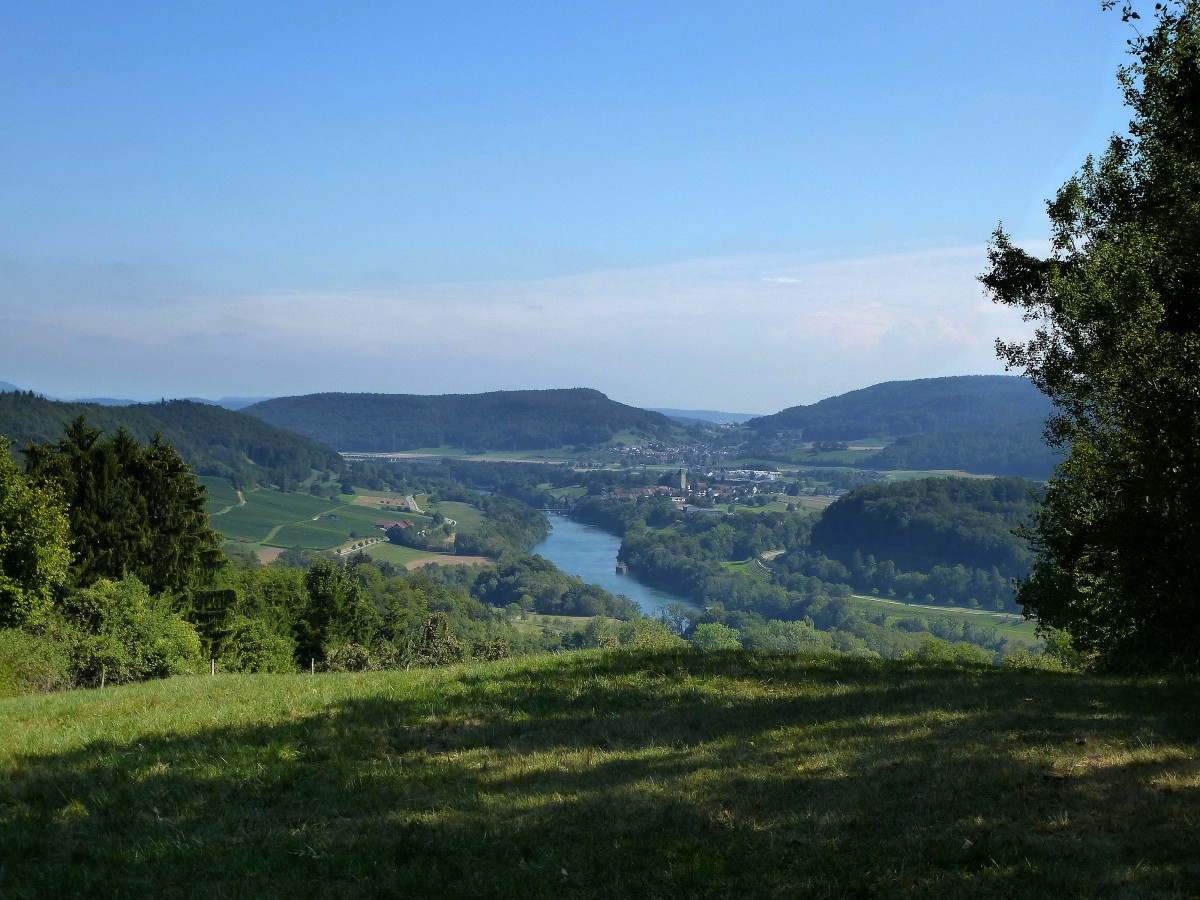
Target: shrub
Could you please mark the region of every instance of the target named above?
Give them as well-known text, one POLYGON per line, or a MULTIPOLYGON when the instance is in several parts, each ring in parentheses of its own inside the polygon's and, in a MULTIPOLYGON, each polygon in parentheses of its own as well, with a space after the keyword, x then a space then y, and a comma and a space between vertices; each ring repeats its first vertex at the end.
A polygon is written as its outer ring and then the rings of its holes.
POLYGON ((223 642, 219 660, 222 670, 235 673, 273 673, 279 674, 295 672, 295 641, 291 637, 277 633, 266 622, 238 615, 232 620, 228 637, 223 642))
POLYGON ((917 649, 904 652, 901 658, 929 662, 976 665, 992 665, 994 661, 993 654, 975 645, 963 642, 952 643, 936 638, 930 638, 922 643, 917 649))
POLYGON ((655 649, 674 648, 686 646, 686 642, 659 622, 644 617, 623 622, 619 631, 619 638, 623 647, 639 649, 655 649))
POLYGON ((370 650, 366 647, 356 643, 345 643, 328 648, 326 652, 326 669, 330 672, 360 672, 372 670, 375 666, 370 650))
POLYGON ((18 629, 0 629, 0 697, 68 689, 73 686, 69 656, 65 647, 51 638, 18 629))
POLYGON ((423 628, 413 646, 413 663, 423 666, 432 666, 445 665, 461 661, 467 657, 467 649, 454 635, 447 617, 442 613, 432 613, 427 619, 423 628))
POLYGON ((1061 672, 1075 671, 1070 667, 1064 664, 1062 660, 1057 657, 1044 652, 1033 653, 1023 648, 1015 652, 1007 655, 1002 659, 1002 664, 1005 668, 1061 672))
POLYGON ((472 645, 471 654, 474 658, 487 661, 506 659, 511 655, 510 646, 507 640, 498 637, 482 640, 472 645))
POLYGON ((694 634, 691 640, 691 645, 694 649, 705 650, 736 649, 741 646, 740 634, 737 630, 719 623, 702 623, 696 627, 694 634))
POLYGON ((89 587, 70 594, 63 601, 57 621, 52 630, 67 648, 75 681, 79 685, 96 686, 107 682, 116 684, 199 671, 202 658, 200 640, 194 628, 169 608, 165 600, 152 596, 146 586, 135 577, 129 576, 119 581, 102 580, 89 587))

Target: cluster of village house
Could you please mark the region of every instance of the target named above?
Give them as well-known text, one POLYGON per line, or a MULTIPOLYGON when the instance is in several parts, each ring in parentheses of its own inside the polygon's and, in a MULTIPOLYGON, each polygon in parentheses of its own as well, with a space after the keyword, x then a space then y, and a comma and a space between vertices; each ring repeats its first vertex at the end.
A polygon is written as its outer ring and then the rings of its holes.
POLYGON ((682 463, 693 466, 718 464, 732 456, 733 450, 700 446, 687 446, 656 443, 628 447, 619 443, 609 450, 625 459, 626 465, 649 464, 678 464, 682 463))
POLYGON ((627 489, 613 489, 602 496, 618 499, 633 499, 652 496, 668 495, 676 505, 691 512, 702 512, 711 511, 699 506, 692 505, 695 500, 708 504, 737 502, 767 491, 767 486, 780 480, 781 476, 779 472, 747 469, 706 471, 698 474, 703 480, 703 486, 693 485, 689 480, 688 470, 680 468, 669 485, 657 485, 627 489))

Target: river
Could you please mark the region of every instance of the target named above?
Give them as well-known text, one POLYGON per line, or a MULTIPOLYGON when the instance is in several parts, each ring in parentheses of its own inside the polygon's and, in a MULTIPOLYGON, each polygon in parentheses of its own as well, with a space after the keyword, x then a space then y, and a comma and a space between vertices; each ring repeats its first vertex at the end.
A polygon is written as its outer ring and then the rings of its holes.
POLYGON ((622 594, 637 602, 646 616, 655 617, 664 606, 674 603, 697 609, 697 604, 688 598, 642 584, 633 575, 616 573, 616 558, 621 543, 620 538, 600 528, 576 522, 558 513, 546 512, 552 528, 547 537, 535 546, 532 551, 553 563, 563 572, 580 577, 584 582, 598 585, 615 594, 622 594))

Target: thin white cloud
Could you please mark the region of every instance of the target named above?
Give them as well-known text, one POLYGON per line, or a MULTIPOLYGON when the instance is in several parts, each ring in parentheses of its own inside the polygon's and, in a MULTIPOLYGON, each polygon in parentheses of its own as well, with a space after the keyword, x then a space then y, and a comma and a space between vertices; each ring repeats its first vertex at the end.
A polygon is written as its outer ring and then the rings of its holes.
POLYGON ((0 379, 53 393, 161 396, 301 393, 322 390, 440 393, 535 387, 591 386, 631 404, 771 411, 886 380, 1003 370, 994 358, 993 341, 1028 332, 1016 313, 989 304, 975 278, 987 262, 983 246, 803 264, 777 258, 710 259, 653 267, 593 272, 544 280, 414 286, 374 292, 272 292, 230 297, 179 293, 165 302, 131 309, 119 301, 30 308, 8 315, 0 345, 5 363, 0 379), (784 273, 764 279, 762 270, 784 273))

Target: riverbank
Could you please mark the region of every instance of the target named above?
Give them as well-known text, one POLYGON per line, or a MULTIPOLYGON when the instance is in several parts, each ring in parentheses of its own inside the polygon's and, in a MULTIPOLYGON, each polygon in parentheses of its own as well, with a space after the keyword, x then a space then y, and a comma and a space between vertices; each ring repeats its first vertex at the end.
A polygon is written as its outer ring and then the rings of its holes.
POLYGON ((586 583, 595 584, 615 594, 621 594, 637 602, 646 616, 657 617, 662 609, 671 604, 679 604, 695 610, 699 606, 689 598, 643 584, 634 575, 617 572, 616 560, 621 543, 621 538, 598 527, 577 522, 560 513, 546 512, 552 527, 549 534, 530 551, 542 556, 567 574, 578 577, 586 583))

